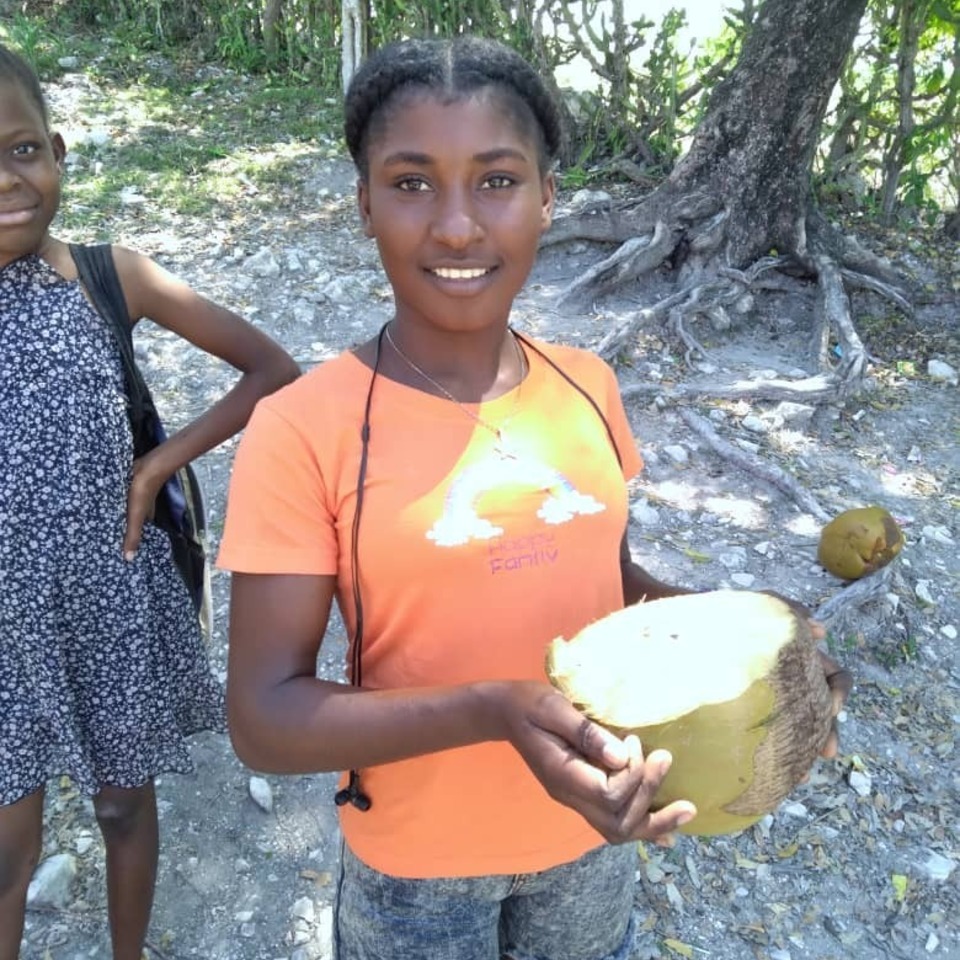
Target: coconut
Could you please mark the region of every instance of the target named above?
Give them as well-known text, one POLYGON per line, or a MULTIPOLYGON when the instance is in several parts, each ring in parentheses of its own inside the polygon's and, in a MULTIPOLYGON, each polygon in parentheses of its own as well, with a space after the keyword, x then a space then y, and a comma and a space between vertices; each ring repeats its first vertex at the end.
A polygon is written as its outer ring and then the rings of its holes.
POLYGON ((818 544, 818 560, 825 569, 842 579, 853 580, 874 572, 889 563, 899 554, 904 542, 902 531, 888 511, 878 505, 845 510, 824 526, 818 544))
POLYGON ((550 682, 587 716, 618 735, 637 734, 646 754, 661 748, 671 751, 673 763, 654 799, 654 810, 681 798, 695 803, 699 815, 681 831, 703 835, 739 832, 773 810, 808 773, 828 737, 833 719, 832 698, 806 617, 781 598, 760 592, 720 590, 631 605, 591 624, 571 639, 557 638, 548 645, 545 668, 550 682))

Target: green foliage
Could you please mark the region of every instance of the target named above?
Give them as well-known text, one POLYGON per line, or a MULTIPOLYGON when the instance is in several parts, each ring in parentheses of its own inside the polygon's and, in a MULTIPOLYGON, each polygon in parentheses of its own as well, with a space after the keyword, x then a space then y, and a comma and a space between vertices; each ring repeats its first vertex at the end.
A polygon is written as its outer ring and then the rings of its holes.
POLYGON ((58 62, 63 55, 63 46, 57 33, 44 22, 18 13, 8 22, 0 21, 0 39, 5 44, 17 50, 30 63, 41 79, 47 79, 58 75, 61 71, 58 62))

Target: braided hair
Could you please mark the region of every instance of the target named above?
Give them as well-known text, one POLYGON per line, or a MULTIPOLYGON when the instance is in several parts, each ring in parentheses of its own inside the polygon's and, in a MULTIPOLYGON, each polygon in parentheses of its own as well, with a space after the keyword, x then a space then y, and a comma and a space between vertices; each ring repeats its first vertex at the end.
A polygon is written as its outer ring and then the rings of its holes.
POLYGON ((367 177, 367 148, 372 138, 386 122, 387 109, 401 92, 414 91, 432 93, 449 103, 487 89, 495 90, 521 130, 533 136, 537 145, 541 171, 545 173, 560 150, 562 132, 559 109, 540 76, 515 50, 499 42, 477 37, 461 36, 450 39, 415 39, 389 44, 373 54, 361 66, 350 82, 345 101, 345 135, 348 148, 361 177, 367 177))
POLYGON ((46 103, 39 80, 35 72, 26 60, 2 44, 0 44, 0 82, 15 84, 26 93, 39 109, 45 125, 48 124, 48 113, 46 103))

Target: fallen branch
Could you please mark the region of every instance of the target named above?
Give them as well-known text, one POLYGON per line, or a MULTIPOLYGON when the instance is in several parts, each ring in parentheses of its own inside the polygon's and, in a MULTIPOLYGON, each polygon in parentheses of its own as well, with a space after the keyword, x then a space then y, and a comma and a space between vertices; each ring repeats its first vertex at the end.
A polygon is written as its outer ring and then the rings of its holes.
POLYGON ((822 521, 827 522, 831 517, 817 501, 810 492, 801 487, 796 480, 780 468, 749 452, 736 447, 719 436, 707 420, 688 409, 682 407, 678 412, 682 420, 721 457, 750 474, 770 484, 789 496, 796 504, 822 521))

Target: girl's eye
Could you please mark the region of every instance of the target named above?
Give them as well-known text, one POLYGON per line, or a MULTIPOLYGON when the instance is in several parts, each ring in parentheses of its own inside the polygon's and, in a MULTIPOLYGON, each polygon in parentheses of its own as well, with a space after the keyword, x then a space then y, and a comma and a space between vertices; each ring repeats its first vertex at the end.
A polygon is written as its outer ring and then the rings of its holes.
POLYGON ((397 189, 407 192, 420 192, 428 190, 429 186, 426 181, 419 177, 411 176, 406 176, 397 181, 396 185, 397 189))
POLYGON ((510 176, 502 174, 496 174, 487 177, 483 182, 483 189, 502 189, 510 187, 515 184, 515 179, 510 176))
POLYGON ((40 149, 39 144, 29 143, 17 144, 13 149, 13 154, 16 156, 28 156, 40 149))

